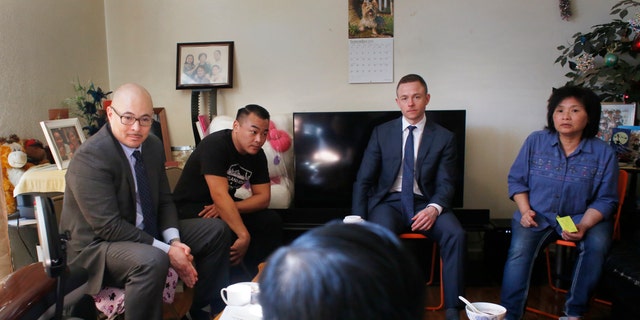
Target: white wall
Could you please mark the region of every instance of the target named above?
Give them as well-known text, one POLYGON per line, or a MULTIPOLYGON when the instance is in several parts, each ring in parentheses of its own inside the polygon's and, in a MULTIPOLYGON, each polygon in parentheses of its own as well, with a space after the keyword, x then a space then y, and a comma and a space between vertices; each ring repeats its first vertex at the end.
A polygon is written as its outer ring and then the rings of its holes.
POLYGON ((52 1, 46 0, 0 0, 0 136, 7 136, 12 133, 16 133, 22 138, 37 138, 45 142, 39 121, 48 119, 48 109, 64 107, 63 100, 74 95, 72 81, 79 79, 86 84, 92 80, 108 90, 108 82, 104 6, 103 1, 61 0, 52 1))
MULTIPOLYGON (((16 132, 22 136, 43 137, 36 123, 46 117, 46 110, 73 94, 68 83, 78 75, 82 79, 90 79, 112 89, 125 82, 138 82, 150 89, 156 106, 167 108, 172 145, 193 145, 190 125, 190 91, 175 90, 176 42, 235 41, 234 89, 219 89, 218 102, 223 114, 234 114, 237 108, 248 103, 259 103, 274 113, 319 110, 395 110, 394 84, 348 84, 347 0, 304 1, 212 0, 108 0, 102 1, 60 0, 0 0, 0 49, 0 135, 16 132), (108 58, 108 75, 106 69, 105 51, 108 58)), ((545 106, 552 87, 563 85, 566 71, 553 63, 558 54, 556 47, 567 42, 574 33, 588 30, 593 25, 610 21, 609 9, 617 0, 590 0, 572 1, 574 16, 571 22, 561 20, 557 1, 505 0, 451 0, 447 1, 399 0, 395 2, 395 81, 407 73, 420 73, 429 83, 432 109, 467 109, 467 131, 465 208, 490 208, 493 217, 509 217, 515 206, 507 199, 506 174, 525 136, 544 125, 545 106)))
MULTIPOLYGON (((234 89, 219 89, 218 97, 221 113, 232 115, 238 107, 248 103, 259 103, 274 113, 319 110, 386 110, 395 108, 394 95, 395 84, 348 84, 347 0, 311 1, 282 0, 278 1, 224 0, 212 1, 120 0, 106 1, 107 35, 111 86, 129 81, 140 82, 149 88, 157 105, 167 108, 172 145, 193 145, 190 127, 190 91, 175 91, 176 42, 234 41, 236 51, 234 89)), ((492 217, 510 217, 515 206, 507 198, 506 174, 524 138, 532 131, 543 127, 545 120, 545 106, 552 87, 564 84, 566 71, 553 63, 558 54, 555 47, 566 42, 578 31, 587 31, 592 25, 610 21, 609 10, 617 1, 587 0, 573 1, 574 19, 568 22, 561 19, 557 1, 503 0, 457 0, 445 1, 399 0, 395 2, 395 80, 408 73, 420 73, 428 81, 432 98, 429 109, 468 109, 465 185, 465 208, 491 208, 492 217)))

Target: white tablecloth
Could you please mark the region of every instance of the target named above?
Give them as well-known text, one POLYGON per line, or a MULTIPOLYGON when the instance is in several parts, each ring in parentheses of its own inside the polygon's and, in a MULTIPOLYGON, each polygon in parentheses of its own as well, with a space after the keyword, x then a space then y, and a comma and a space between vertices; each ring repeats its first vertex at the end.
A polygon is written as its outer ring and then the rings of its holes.
POLYGON ((59 192, 63 193, 65 189, 65 179, 66 169, 58 170, 55 164, 46 164, 35 166, 24 172, 19 182, 15 187, 13 193, 14 197, 20 194, 34 192, 40 192, 44 193, 51 192, 59 192))

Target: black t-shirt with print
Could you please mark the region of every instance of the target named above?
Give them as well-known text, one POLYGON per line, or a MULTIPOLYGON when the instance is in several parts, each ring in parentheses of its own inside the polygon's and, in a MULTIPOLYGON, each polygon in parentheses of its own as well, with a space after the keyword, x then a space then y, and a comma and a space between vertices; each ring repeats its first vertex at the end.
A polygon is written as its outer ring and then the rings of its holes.
POLYGON ((236 190, 246 183, 255 184, 262 184, 270 182, 266 157, 262 149, 255 155, 241 155, 236 149, 232 142, 231 129, 211 133, 204 138, 190 156, 185 165, 183 171, 173 194, 174 200, 178 206, 182 203, 188 202, 205 203, 211 204, 212 200, 204 175, 213 175, 227 178, 229 185, 229 194, 233 197, 236 190))

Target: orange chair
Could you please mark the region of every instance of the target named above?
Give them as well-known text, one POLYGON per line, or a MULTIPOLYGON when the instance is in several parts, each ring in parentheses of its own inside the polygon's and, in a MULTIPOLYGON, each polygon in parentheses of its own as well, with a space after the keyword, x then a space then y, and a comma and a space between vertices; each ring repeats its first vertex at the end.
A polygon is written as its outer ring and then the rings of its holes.
MULTIPOLYGON (((440 258, 440 301, 438 305, 434 306, 426 306, 424 310, 432 311, 439 310, 444 307, 444 293, 442 277, 442 261, 440 258)), ((437 244, 433 241, 432 255, 429 279, 425 285, 430 285, 433 283, 435 270, 435 266, 437 255, 436 253, 437 249, 437 244)), ((418 233, 405 233, 398 235, 402 239, 428 239, 425 235, 418 233)))
MULTIPOLYGON (((614 217, 614 229, 612 235, 612 240, 620 240, 621 236, 620 227, 620 220, 621 212, 626 194, 626 191, 628 183, 628 175, 627 171, 621 169, 619 172, 618 189, 617 187, 618 195, 618 201, 619 199, 617 210, 614 217)), ((550 259, 549 248, 547 247, 545 251, 546 257, 548 282, 551 289, 557 292, 565 293, 568 291, 553 284, 553 275, 551 269, 551 263, 550 259)), ((559 316, 531 307, 527 307, 525 310, 551 318, 555 319, 559 316)), ((559 250, 561 247, 576 248, 575 242, 563 240, 556 240, 555 245, 557 245, 559 250)), ((594 298, 594 301, 608 305, 612 304, 610 301, 594 298)))

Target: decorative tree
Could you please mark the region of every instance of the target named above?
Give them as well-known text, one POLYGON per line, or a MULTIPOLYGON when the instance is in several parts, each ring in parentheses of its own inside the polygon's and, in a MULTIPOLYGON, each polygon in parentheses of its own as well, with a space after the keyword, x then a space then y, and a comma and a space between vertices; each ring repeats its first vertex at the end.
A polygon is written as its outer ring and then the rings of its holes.
POLYGON ((624 0, 612 6, 610 14, 619 16, 609 23, 592 26, 592 32, 584 33, 579 32, 572 36, 573 42, 567 46, 561 45, 556 48, 563 53, 554 61, 564 66, 568 63, 572 71, 564 75, 570 79, 566 84, 582 86, 590 88, 595 92, 605 101, 640 102, 640 67, 638 57, 640 50, 640 13, 636 13, 629 21, 622 21, 629 14, 629 10, 640 6, 640 1, 624 0))

